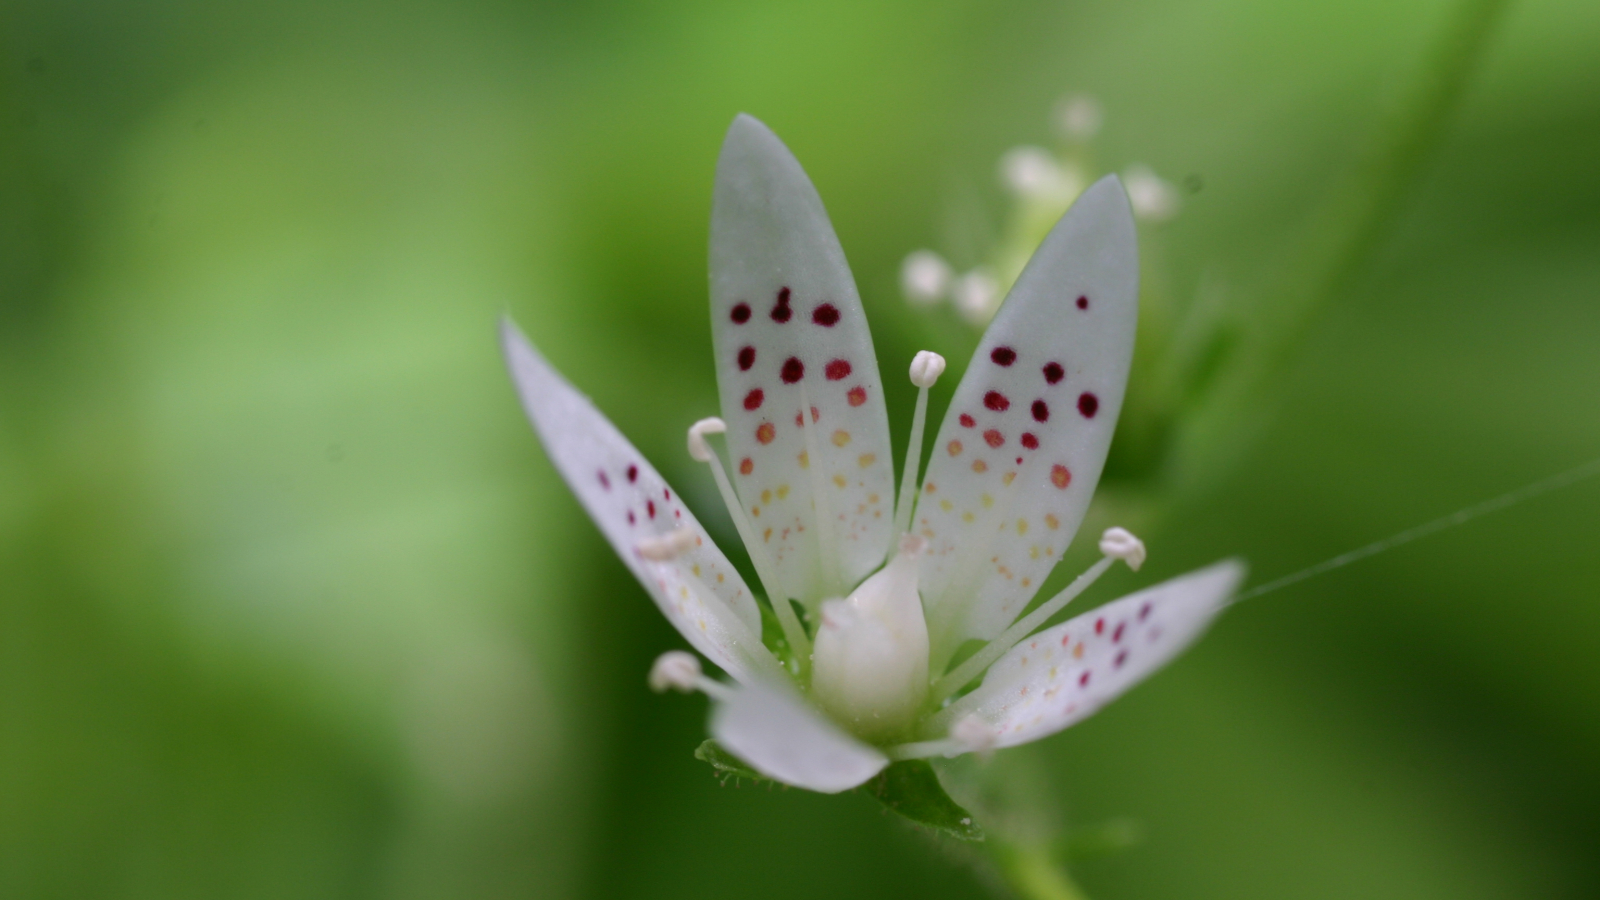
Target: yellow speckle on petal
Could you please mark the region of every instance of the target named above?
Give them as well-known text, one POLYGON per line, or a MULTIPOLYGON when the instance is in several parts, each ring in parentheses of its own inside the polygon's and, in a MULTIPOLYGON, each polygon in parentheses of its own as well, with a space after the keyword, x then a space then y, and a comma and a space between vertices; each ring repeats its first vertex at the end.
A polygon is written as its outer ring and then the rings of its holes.
POLYGON ((701 576, 701 566, 697 563, 692 566, 692 573, 697 577, 701 576))
POLYGON ((880 502, 880 497, 877 493, 873 493, 868 496, 867 500, 868 504, 876 504, 880 502))
POLYGON ((951 440, 947 446, 947 451, 951 457, 959 455, 962 451, 963 447, 961 442, 958 440, 951 440))
POLYGON ((986 461, 979 459, 973 462, 971 466, 972 471, 976 473, 982 473, 987 471, 988 467, 986 461))
POLYGON ((835 446, 842 447, 848 445, 851 441, 851 436, 846 430, 836 430, 832 436, 832 441, 835 446))
POLYGON ((1031 578, 1024 577, 1020 583, 1023 588, 1031 587, 1031 578))
POLYGON ((936 491, 936 485, 931 482, 926 483, 924 488, 925 492, 931 494, 936 491))
POLYGON ((1010 485, 1014 480, 1016 476, 1016 472, 1006 472, 1002 477, 1002 483, 1005 485, 1010 485))
POLYGON ((973 513, 969 511, 963 513, 962 518, 963 521, 969 523, 973 522, 975 517, 973 513))
POLYGON ((809 459, 807 451, 802 451, 797 457, 799 465, 801 469, 809 469, 809 459))
POLYGON ((866 454, 862 454, 858 459, 858 463, 861 468, 866 468, 872 465, 875 461, 875 454, 868 453, 866 454))
POLYGON ((1074 659, 1082 659, 1084 654, 1085 646, 1081 641, 1073 649, 1072 654, 1074 659))
POLYGON ((1029 527, 1027 521, 1024 519, 1018 518, 1016 527, 1018 535, 1025 535, 1027 532, 1029 527))
POLYGON ((994 503, 993 497, 986 493, 981 495, 980 501, 983 507, 987 509, 992 507, 994 503))
POLYGON ((760 496, 761 502, 764 504, 770 503, 772 498, 772 492, 769 490, 763 490, 760 496))
POLYGON ((947 499, 940 499, 940 507, 943 511, 948 512, 952 510, 953 506, 952 502, 947 499))
POLYGON ((755 517, 759 517, 761 511, 759 506, 754 506, 756 507, 752 507, 752 515, 755 517))
POLYGON ((680 585, 680 597, 687 599, 689 596, 689 591, 686 585, 680 585))
POLYGON ((1053 514, 1045 514, 1044 520, 1048 528, 1055 530, 1060 528, 1060 520, 1053 514))
POLYGON ((723 583, 725 578, 724 574, 719 572, 716 576, 716 580, 719 584, 723 583))
POLYGON ((785 483, 780 485, 777 489, 777 496, 779 500, 785 499, 790 491, 790 486, 785 483))
POLYGON ((1040 555, 1039 545, 1032 545, 1029 550, 1029 555, 1030 559, 1038 559, 1040 555))
POLYGON ((773 528, 766 528, 763 537, 764 542, 770 542, 770 538, 773 532, 773 528))
POLYGON ((833 482, 837 487, 842 488, 846 487, 847 481, 843 475, 839 474, 835 474, 833 477, 833 482))

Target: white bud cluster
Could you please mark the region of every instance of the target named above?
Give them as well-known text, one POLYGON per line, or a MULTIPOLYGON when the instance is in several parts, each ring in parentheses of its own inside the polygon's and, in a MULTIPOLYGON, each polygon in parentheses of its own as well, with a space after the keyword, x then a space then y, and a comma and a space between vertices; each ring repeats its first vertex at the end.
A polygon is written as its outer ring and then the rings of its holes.
POLYGON ((702 676, 702 668, 699 659, 691 653, 676 650, 663 653, 653 664, 648 677, 648 683, 651 690, 657 693, 663 693, 670 689, 685 693, 695 690, 702 676))

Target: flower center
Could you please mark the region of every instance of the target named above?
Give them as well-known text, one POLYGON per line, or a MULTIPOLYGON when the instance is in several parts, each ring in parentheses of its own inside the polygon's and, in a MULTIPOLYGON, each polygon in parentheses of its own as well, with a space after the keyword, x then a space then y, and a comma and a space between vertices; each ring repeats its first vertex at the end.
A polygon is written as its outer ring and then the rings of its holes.
POLYGON ((834 719, 864 739, 880 742, 908 732, 928 692, 929 639, 917 586, 917 564, 927 542, 917 535, 904 535, 893 560, 844 599, 829 600, 822 605, 822 621, 814 640, 812 696, 834 719))

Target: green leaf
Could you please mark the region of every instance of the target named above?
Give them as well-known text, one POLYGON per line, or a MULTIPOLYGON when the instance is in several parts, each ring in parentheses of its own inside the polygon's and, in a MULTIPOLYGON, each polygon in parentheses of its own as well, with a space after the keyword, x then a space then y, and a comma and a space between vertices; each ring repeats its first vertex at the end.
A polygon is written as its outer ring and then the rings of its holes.
POLYGON ((695 757, 709 764, 724 782, 729 778, 762 781, 763 777, 753 770, 745 763, 721 747, 714 740, 706 739, 695 751, 695 757))
POLYGON ((926 760, 908 760, 893 763, 861 787, 891 810, 916 823, 960 840, 980 841, 984 839, 984 834, 969 812, 956 803, 945 791, 931 765, 926 760))

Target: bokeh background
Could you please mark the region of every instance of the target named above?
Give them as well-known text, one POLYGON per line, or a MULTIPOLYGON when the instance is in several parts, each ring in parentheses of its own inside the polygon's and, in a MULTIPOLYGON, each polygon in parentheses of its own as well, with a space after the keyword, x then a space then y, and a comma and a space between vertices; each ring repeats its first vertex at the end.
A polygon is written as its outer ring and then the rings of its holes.
MULTIPOLYGON (((704 734, 704 698, 649 695, 643 678, 655 653, 681 645, 566 493, 523 420, 496 354, 494 320, 506 310, 727 536, 708 476, 683 453, 684 427, 717 409, 706 315, 705 246, 714 155, 734 113, 756 113, 788 141, 817 183, 851 260, 889 374, 926 346, 963 361, 977 337, 948 312, 910 309, 896 287, 902 256, 929 245, 960 259, 1005 210, 994 162, 1008 146, 1050 141, 1050 107, 1066 92, 1091 92, 1107 113, 1094 152, 1105 171, 1142 162, 1186 188, 1179 217, 1145 234, 1147 282, 1174 298, 1219 297, 1244 329, 1303 273, 1287 267, 1417 84, 1457 3, 1235 0, 1122 2, 257 2, 22 0, 0 10, 0 896, 22 898, 976 897, 996 890, 982 865, 887 816, 869 798, 723 786, 690 754, 704 734)), ((1181 662, 1094 719, 1021 756, 1069 827, 1131 818, 1146 837, 1127 851, 1072 863, 1093 898, 1577 898, 1600 892, 1600 482, 1588 482, 1236 608, 1181 662)), ((1600 9, 1589 0, 1526 0, 1508 5, 1456 105, 1361 262, 1330 294, 1249 418, 1248 440, 1180 479, 1186 449, 1128 471, 1142 508, 1158 521, 1149 568, 1098 590, 1095 598, 1234 553, 1265 580, 1594 457, 1600 449, 1600 9)), ((912 389, 890 376, 894 439, 904 441, 912 389)))

